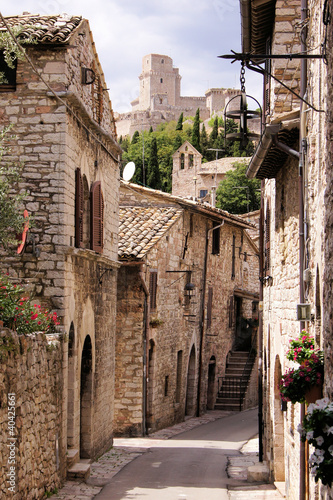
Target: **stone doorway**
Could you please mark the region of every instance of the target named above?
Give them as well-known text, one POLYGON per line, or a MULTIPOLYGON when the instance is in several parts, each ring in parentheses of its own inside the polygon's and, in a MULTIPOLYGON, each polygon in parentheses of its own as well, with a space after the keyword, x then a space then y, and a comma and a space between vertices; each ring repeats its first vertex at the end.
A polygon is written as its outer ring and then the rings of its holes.
POLYGON ((92 345, 90 336, 87 334, 82 351, 80 389, 80 458, 90 458, 92 453, 92 416, 93 394, 93 380, 92 357, 92 345))
POLYGON ((186 401, 185 414, 187 416, 194 416, 196 407, 195 400, 196 402, 196 392, 195 388, 196 388, 195 382, 196 376, 196 361, 195 348, 193 344, 191 351, 189 359, 187 379, 186 401))
POLYGON ((216 396, 215 391, 215 384, 216 364, 216 360, 214 356, 212 356, 209 362, 208 373, 208 377, 207 398, 207 409, 209 410, 213 410, 215 405, 216 396))
POLYGON ((69 332, 68 351, 68 383, 67 392, 68 396, 67 401, 67 448, 74 448, 76 443, 75 436, 75 405, 78 403, 77 398, 75 398, 75 391, 76 387, 75 382, 75 365, 76 361, 75 340, 75 332, 74 323, 72 322, 70 326, 69 332))

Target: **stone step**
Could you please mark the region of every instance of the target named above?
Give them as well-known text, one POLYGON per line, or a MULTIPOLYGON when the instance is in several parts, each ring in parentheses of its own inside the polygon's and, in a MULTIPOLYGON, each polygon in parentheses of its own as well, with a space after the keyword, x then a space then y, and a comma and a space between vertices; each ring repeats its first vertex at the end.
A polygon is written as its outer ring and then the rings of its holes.
POLYGON ((68 448, 66 453, 67 459, 67 469, 70 469, 73 465, 79 461, 79 450, 77 449, 72 448, 68 448))
POLYGON ((67 470, 67 478, 68 480, 77 481, 87 480, 90 475, 90 467, 91 469, 90 461, 89 459, 85 460, 81 459, 79 462, 75 463, 72 467, 67 470))
POLYGON ((214 408, 215 410, 232 411, 240 411, 240 405, 238 400, 238 403, 223 403, 215 404, 214 408))

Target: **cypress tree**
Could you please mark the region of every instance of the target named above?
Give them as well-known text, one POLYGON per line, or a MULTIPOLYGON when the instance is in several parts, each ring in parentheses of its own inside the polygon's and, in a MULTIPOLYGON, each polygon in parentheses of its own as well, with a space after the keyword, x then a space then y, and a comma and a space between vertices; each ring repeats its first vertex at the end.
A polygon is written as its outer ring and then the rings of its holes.
POLYGON ((136 144, 138 142, 140 135, 138 131, 135 131, 132 137, 131 145, 132 144, 136 144))
POLYGON ((183 130, 183 111, 179 117, 176 127, 176 131, 179 130, 183 130))
POLYGON ((150 188, 155 189, 161 189, 161 181, 158 161, 157 148, 157 142, 155 137, 153 137, 150 148, 150 154, 148 164, 147 180, 147 184, 150 188))
POLYGON ((200 142, 201 152, 203 156, 204 159, 206 159, 208 144, 208 139, 206 129, 204 124, 203 124, 200 136, 200 142))
POLYGON ((192 133, 191 143, 193 147, 195 147, 200 153, 200 114, 199 107, 196 112, 196 113, 193 126, 192 133))

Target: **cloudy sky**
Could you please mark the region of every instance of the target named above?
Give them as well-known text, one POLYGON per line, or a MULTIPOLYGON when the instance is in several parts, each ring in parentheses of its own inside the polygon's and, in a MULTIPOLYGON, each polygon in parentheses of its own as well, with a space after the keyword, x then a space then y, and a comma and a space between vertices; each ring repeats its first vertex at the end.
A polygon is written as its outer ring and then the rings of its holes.
MULTIPOLYGON (((123 112, 131 109, 130 102, 139 95, 139 82, 138 77, 141 72, 142 58, 151 52, 170 56, 182 77, 181 86, 181 96, 203 96, 206 90, 213 87, 239 87, 240 64, 218 59, 218 55, 228 53, 232 50, 241 51, 239 0, 75 0, 15 0, 15 2, 4 2, 1 11, 4 16, 21 14, 25 11, 35 14, 47 15, 65 13, 76 15, 81 15, 89 20, 99 57, 107 82, 114 111, 123 112)), ((261 77, 246 71, 246 92, 261 101, 261 77)))

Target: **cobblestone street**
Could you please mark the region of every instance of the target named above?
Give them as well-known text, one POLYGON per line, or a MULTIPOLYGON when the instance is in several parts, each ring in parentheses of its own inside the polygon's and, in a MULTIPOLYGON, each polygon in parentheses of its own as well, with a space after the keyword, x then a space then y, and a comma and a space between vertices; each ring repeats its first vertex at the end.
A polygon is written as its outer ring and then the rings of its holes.
MULTIPOLYGON (((52 496, 53 500, 92 500, 113 477, 125 466, 160 442, 166 440, 204 424, 226 417, 233 413, 225 411, 211 411, 201 417, 194 417, 174 426, 159 431, 145 438, 115 438, 113 447, 95 462, 91 464, 91 475, 86 482, 67 481, 57 495, 52 496)), ((230 500, 249 500, 280 499, 284 497, 272 484, 254 484, 247 483, 247 468, 258 463, 258 439, 254 438, 248 441, 242 448, 241 455, 228 457, 228 466, 227 470, 230 480, 229 492, 230 500)))

